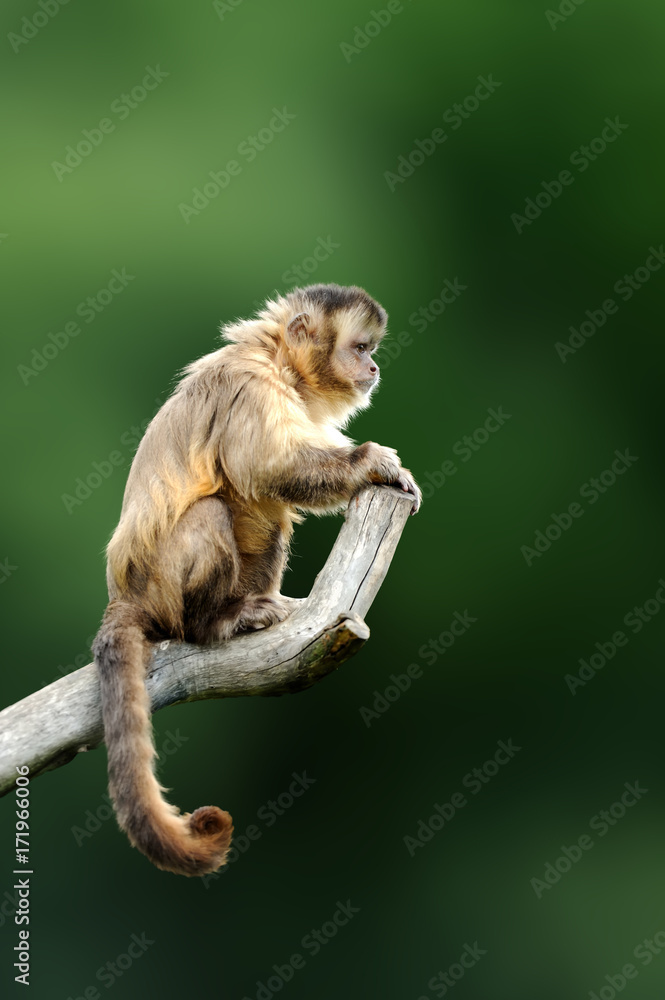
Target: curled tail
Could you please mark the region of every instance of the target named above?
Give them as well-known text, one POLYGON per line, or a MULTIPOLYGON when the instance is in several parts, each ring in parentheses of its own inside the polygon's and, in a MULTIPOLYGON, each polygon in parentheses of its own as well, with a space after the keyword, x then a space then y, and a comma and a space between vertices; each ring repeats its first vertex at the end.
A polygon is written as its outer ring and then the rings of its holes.
POLYGON ((152 735, 151 710, 145 679, 151 648, 146 636, 147 619, 143 611, 130 603, 115 600, 110 603, 92 648, 100 679, 103 718, 108 755, 109 791, 120 827, 128 834, 131 843, 150 859, 158 868, 187 876, 208 874, 223 865, 230 845, 233 828, 230 815, 214 806, 200 807, 193 814, 182 814, 162 797, 163 788, 156 779, 154 765, 156 754, 152 735))

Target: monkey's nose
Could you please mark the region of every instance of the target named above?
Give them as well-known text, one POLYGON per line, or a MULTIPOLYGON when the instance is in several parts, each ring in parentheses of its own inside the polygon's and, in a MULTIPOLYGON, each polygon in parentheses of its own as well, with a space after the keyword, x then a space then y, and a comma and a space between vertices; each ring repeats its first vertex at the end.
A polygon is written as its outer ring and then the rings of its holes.
POLYGON ((370 364, 369 368, 370 374, 375 375, 378 370, 378 366, 374 364, 370 364))

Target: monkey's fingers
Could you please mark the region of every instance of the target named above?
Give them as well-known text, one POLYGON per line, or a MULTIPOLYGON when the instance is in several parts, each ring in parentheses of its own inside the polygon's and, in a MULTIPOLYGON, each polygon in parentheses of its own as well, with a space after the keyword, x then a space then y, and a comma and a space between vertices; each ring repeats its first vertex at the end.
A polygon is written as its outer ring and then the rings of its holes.
POLYGON ((415 500, 411 510, 411 515, 415 514, 419 510, 422 500, 422 494, 414 479, 406 472, 402 472, 398 478, 394 481, 393 485, 414 496, 415 500))
POLYGON ((400 476, 393 481, 392 485, 403 490, 405 492, 409 493, 414 492, 411 488, 408 480, 406 476, 400 476))

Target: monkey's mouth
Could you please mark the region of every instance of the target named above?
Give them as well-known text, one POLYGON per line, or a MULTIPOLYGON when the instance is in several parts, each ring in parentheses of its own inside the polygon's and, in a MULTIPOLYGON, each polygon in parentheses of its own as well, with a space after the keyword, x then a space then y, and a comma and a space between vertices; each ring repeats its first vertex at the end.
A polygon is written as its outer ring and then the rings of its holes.
POLYGON ((373 379, 363 380, 356 381, 356 385, 360 391, 364 393, 368 393, 378 385, 378 379, 374 378, 373 379))

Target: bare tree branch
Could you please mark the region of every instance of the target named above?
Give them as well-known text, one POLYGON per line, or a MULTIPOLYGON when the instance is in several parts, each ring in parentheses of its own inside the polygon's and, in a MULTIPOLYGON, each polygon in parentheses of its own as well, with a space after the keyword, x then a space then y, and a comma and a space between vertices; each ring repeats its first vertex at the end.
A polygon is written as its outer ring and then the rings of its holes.
MULTIPOLYGON (((370 636, 363 619, 383 581, 411 509, 413 498, 392 488, 377 486, 368 488, 351 500, 341 532, 307 599, 294 603, 294 610, 287 620, 266 630, 242 635, 218 646, 196 646, 172 641, 156 645, 147 681, 153 711, 176 703, 214 698, 295 693, 315 684, 356 653, 370 636)), ((97 747, 103 739, 99 684, 94 663, 64 677, 0 712, 0 795, 6 794, 15 784, 17 766, 29 765, 31 777, 69 762, 81 751, 97 747)))

